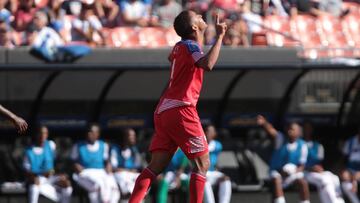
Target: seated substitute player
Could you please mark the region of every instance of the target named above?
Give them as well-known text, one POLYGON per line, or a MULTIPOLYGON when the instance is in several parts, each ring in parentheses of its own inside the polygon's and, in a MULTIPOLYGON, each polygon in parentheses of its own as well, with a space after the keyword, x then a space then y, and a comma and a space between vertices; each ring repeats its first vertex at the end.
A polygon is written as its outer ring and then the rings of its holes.
POLYGON ((340 181, 338 177, 329 171, 325 171, 322 165, 322 162, 324 158, 324 149, 322 145, 318 142, 312 139, 313 128, 310 122, 305 122, 303 126, 304 132, 304 139, 308 148, 308 155, 306 165, 305 179, 311 184, 316 186, 319 193, 320 199, 322 203, 344 203, 342 197, 340 185, 340 181))
POLYGON ((170 163, 166 169, 165 170, 164 175, 159 177, 158 184, 157 197, 156 202, 159 203, 167 203, 168 193, 169 190, 179 189, 180 188, 186 190, 184 191, 188 191, 189 181, 189 177, 187 173, 186 173, 189 167, 189 161, 181 149, 178 149, 175 153, 170 163))
POLYGON ((217 133, 215 128, 212 124, 208 126, 206 126, 205 131, 206 137, 208 142, 210 158, 210 166, 208 171, 206 175, 207 181, 205 187, 205 198, 204 196, 205 203, 215 203, 215 200, 213 192, 212 187, 217 184, 219 185, 219 189, 218 194, 219 203, 229 203, 231 199, 231 194, 232 190, 230 178, 221 172, 216 170, 216 166, 218 157, 222 150, 222 145, 219 141, 215 140, 217 133))
POLYGON ((184 10, 174 19, 174 26, 176 33, 183 39, 174 46, 174 47, 168 58, 171 63, 171 73, 168 87, 164 92, 154 113, 155 134, 150 145, 150 150, 152 154, 152 159, 148 167, 144 169, 138 178, 135 185, 134 190, 130 198, 130 203, 138 203, 142 201, 151 184, 162 171, 166 168, 177 148, 180 147, 185 154, 193 163, 193 169, 190 180, 190 203, 201 203, 203 200, 204 187, 206 180, 206 173, 209 166, 209 158, 207 142, 196 109, 197 102, 199 97, 203 79, 204 70, 212 70, 218 58, 223 38, 225 34, 227 27, 225 23, 220 23, 217 15, 216 26, 217 36, 213 46, 212 46, 207 54, 203 54, 201 49, 204 39, 204 35, 207 25, 204 21, 201 16, 192 11, 184 10))
POLYGON ((14 125, 18 131, 19 133, 24 134, 28 127, 28 125, 24 119, 16 115, 1 105, 0 106, 0 114, 1 114, 8 118, 14 125))
POLYGON ((121 194, 123 198, 130 195, 132 192, 135 184, 136 178, 140 175, 139 171, 141 168, 141 156, 137 147, 136 146, 136 133, 133 129, 129 128, 129 129, 124 130, 122 145, 116 145, 114 144, 111 148, 111 163, 113 167, 115 173, 114 174, 117 182, 120 187, 121 194))
POLYGON ((65 203, 69 203, 70 201, 72 190, 71 184, 66 175, 54 175, 54 163, 56 144, 52 141, 48 140, 48 128, 44 126, 41 126, 33 137, 32 139, 32 143, 26 150, 23 164, 26 172, 27 181, 29 185, 29 199, 28 199, 30 203, 37 203, 39 198, 40 194, 53 201, 58 202, 65 203))
POLYGON ((265 129, 267 133, 271 136, 275 143, 274 149, 270 163, 270 175, 273 183, 274 189, 274 203, 285 203, 283 188, 286 188, 294 183, 298 184, 300 191, 300 203, 309 203, 309 190, 307 182, 304 178, 304 174, 305 164, 307 159, 308 149, 305 142, 299 137, 302 135, 302 130, 298 123, 290 123, 287 128, 287 138, 280 132, 275 129, 263 116, 259 115, 257 118, 257 124, 265 129))
POLYGON ((88 130, 87 137, 86 141, 80 141, 79 143, 75 144, 72 150, 71 158, 74 162, 75 173, 72 178, 82 187, 88 192, 88 196, 91 203, 98 203, 102 202, 117 203, 120 198, 120 193, 114 177, 112 173, 111 163, 108 161, 109 155, 109 149, 108 144, 101 140, 99 140, 100 136, 100 127, 96 124, 91 124, 88 130))
POLYGON ((357 195, 358 185, 358 183, 360 179, 360 129, 359 127, 357 135, 354 136, 348 139, 345 144, 343 148, 343 153, 345 157, 347 163, 346 165, 346 169, 342 171, 341 176, 342 184, 342 188, 346 196, 351 202, 352 203, 360 203, 360 201, 357 195))

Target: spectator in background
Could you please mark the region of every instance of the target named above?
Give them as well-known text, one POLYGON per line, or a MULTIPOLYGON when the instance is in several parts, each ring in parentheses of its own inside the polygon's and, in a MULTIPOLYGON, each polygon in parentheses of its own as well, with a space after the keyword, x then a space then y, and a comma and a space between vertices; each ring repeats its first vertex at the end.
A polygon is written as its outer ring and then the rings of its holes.
POLYGON ((159 176, 158 183, 157 199, 156 200, 157 203, 167 203, 168 195, 169 190, 182 189, 185 191, 188 191, 189 183, 189 177, 186 173, 187 170, 189 166, 189 161, 185 155, 180 148, 178 148, 164 172, 163 175, 159 176))
POLYGON ((10 26, 10 24, 13 19, 12 19, 13 17, 11 13, 6 7, 7 3, 8 5, 8 0, 0 0, 0 17, 1 21, 6 22, 7 25, 10 26))
POLYGON ((118 24, 119 10, 120 10, 118 6, 115 1, 109 0, 98 0, 94 2, 96 13, 100 20, 103 26, 108 27, 113 27, 117 25, 118 24))
POLYGON ((37 11, 34 16, 33 21, 33 29, 34 29, 30 35, 30 39, 29 44, 30 45, 34 47, 39 47, 43 46, 50 47, 55 47, 62 46, 64 43, 60 36, 56 31, 46 25, 48 25, 48 18, 45 12, 41 11, 37 11))
POLYGON ((15 41, 12 38, 12 32, 6 22, 0 20, 0 45, 1 47, 10 48, 14 48, 16 45, 15 41))
POLYGON ((222 152, 222 144, 216 140, 217 134, 215 127, 212 125, 210 125, 205 128, 205 132, 209 147, 210 165, 209 169, 206 175, 207 181, 205 185, 204 200, 205 203, 215 203, 215 199, 213 191, 211 186, 219 185, 219 190, 218 197, 219 203, 230 203, 231 197, 231 193, 232 191, 230 178, 220 171, 216 170, 216 166, 218 159, 219 154, 222 152))
POLYGON ((66 12, 64 8, 62 7, 63 3, 64 0, 49 0, 47 9, 50 21, 49 22, 50 26, 59 33, 61 34, 61 30, 63 29, 64 25, 64 17, 66 14, 66 12))
POLYGON ((247 27, 248 34, 256 33, 261 31, 262 30, 261 26, 263 23, 262 16, 261 18, 260 14, 252 12, 251 9, 251 2, 250 0, 246 0, 241 6, 241 10, 242 10, 241 14, 241 18, 242 18, 247 27))
POLYGON ((340 183, 340 181, 338 177, 329 171, 325 171, 322 165, 322 162, 324 158, 324 149, 322 145, 318 142, 313 140, 312 136, 313 130, 311 123, 305 122, 303 127, 304 131, 304 138, 306 142, 308 149, 308 155, 306 165, 306 170, 305 177, 307 181, 311 184, 316 186, 322 203, 345 203, 342 197, 340 183))
POLYGON ((19 0, 19 3, 16 12, 14 13, 15 19, 13 23, 14 24, 13 27, 18 31, 26 31, 29 27, 37 10, 34 6, 34 0, 19 0))
POLYGON ((113 167, 114 171, 115 178, 117 182, 120 187, 121 194, 123 198, 125 197, 129 197, 133 190, 136 180, 139 175, 139 170, 141 170, 141 156, 138 149, 136 145, 136 132, 132 129, 129 128, 124 131, 123 137, 121 145, 113 145, 111 149, 111 163, 113 167))
POLYGON ((152 19, 151 20, 151 24, 154 26, 160 26, 165 28, 169 28, 173 26, 173 23, 175 18, 182 10, 182 6, 174 0, 161 0, 161 2, 159 5, 155 5, 153 9, 152 19))
POLYGON ((245 22, 241 19, 232 23, 232 24, 229 29, 228 29, 223 41, 224 45, 230 46, 233 47, 237 47, 241 45, 246 47, 250 46, 250 44, 247 35, 247 27, 245 22))
POLYGON ((286 203, 285 199, 283 189, 295 183, 299 186, 299 188, 301 203, 310 203, 309 198, 309 190, 308 185, 304 178, 304 173, 305 165, 307 158, 308 150, 306 144, 300 137, 302 133, 301 127, 296 123, 290 123, 287 128, 287 132, 288 136, 286 137, 279 131, 274 128, 263 116, 259 115, 257 118, 257 124, 265 129, 265 130, 271 137, 275 142, 275 147, 270 163, 270 176, 271 176, 274 188, 274 203, 286 203))
POLYGON ((70 203, 70 201, 72 190, 71 184, 66 175, 55 175, 54 170, 55 152, 56 146, 54 142, 48 139, 48 128, 44 126, 41 126, 33 137, 31 145, 27 148, 25 152, 24 163, 23 163, 26 174, 27 180, 29 184, 29 203, 37 203, 39 198, 40 194, 56 202, 66 203, 70 203))
POLYGON ((360 201, 357 195, 358 189, 358 182, 360 179, 360 129, 359 127, 357 135, 354 136, 348 139, 345 144, 343 148, 343 154, 344 154, 347 165, 345 170, 343 170, 341 175, 342 185, 343 190, 348 199, 353 203, 359 203, 360 201))
POLYGON ((213 45, 215 41, 216 33, 216 32, 215 28, 213 24, 209 24, 205 32, 205 45, 213 45))
POLYGON ((101 140, 99 140, 100 136, 100 127, 96 124, 92 124, 89 128, 87 134, 86 140, 80 142, 75 145, 72 150, 71 157, 74 163, 75 174, 73 176, 74 180, 83 188, 88 192, 88 196, 91 203, 98 203, 102 202, 117 203, 120 197, 120 195, 116 181, 112 173, 112 168, 109 159, 109 149, 108 144, 101 140))
POLYGON ((93 7, 88 5, 82 2, 81 7, 81 11, 79 16, 73 20, 72 25, 72 32, 71 30, 72 41, 85 42, 89 43, 91 45, 102 45, 104 42, 104 36, 101 30, 102 30, 102 25, 99 19, 98 19, 96 15, 94 15, 93 7))
POLYGON ((129 26, 136 26, 145 27, 149 25, 149 10, 147 6, 143 1, 137 0, 127 0, 129 1, 125 1, 121 2, 122 14, 122 18, 124 25, 129 26))

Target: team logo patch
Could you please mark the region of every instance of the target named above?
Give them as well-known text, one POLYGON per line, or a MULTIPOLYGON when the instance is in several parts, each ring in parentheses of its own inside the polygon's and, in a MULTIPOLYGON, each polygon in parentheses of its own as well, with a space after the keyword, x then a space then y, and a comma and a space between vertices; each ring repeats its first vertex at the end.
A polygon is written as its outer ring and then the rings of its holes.
POLYGON ((206 137, 204 136, 195 136, 190 138, 189 137, 190 149, 190 153, 196 153, 201 152, 206 150, 206 137))

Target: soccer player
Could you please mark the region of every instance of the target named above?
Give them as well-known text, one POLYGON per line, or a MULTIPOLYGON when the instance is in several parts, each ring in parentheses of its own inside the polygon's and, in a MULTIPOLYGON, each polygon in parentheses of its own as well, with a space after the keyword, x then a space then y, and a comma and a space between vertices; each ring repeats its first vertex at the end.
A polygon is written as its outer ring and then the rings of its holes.
POLYGON ((82 187, 88 192, 88 196, 91 203, 98 203, 102 202, 117 203, 120 198, 120 193, 114 177, 112 173, 111 163, 108 161, 109 155, 109 149, 108 144, 98 138, 100 138, 100 127, 96 124, 91 124, 88 130, 87 137, 86 141, 82 141, 74 145, 72 152, 71 157, 74 162, 75 173, 72 178, 82 187))
POLYGON ((229 203, 231 199, 231 193, 232 191, 230 178, 221 172, 216 170, 216 166, 218 157, 222 150, 222 145, 219 141, 215 140, 217 133, 215 127, 212 125, 210 125, 205 128, 205 132, 208 143, 209 148, 210 160, 210 166, 208 171, 206 175, 207 179, 205 187, 205 203, 215 203, 215 200, 213 192, 212 187, 217 184, 219 185, 219 190, 218 195, 219 203, 229 203))
POLYGON ((199 97, 203 79, 203 74, 204 70, 212 70, 218 58, 223 38, 225 34, 227 27, 226 23, 220 23, 218 16, 216 19, 216 26, 217 36, 213 46, 212 46, 207 54, 203 54, 201 47, 204 40, 204 33, 207 27, 201 15, 196 14, 195 12, 186 10, 181 12, 174 20, 174 26, 176 33, 183 39, 174 46, 174 47, 168 58, 171 63, 171 73, 168 87, 164 92, 156 109, 154 115, 155 134, 150 145, 150 150, 152 154, 152 159, 148 167, 143 170, 136 182, 134 190, 130 198, 130 203, 139 203, 144 198, 147 191, 151 184, 156 178, 167 166, 179 146, 185 154, 193 163, 194 168, 190 180, 190 203, 201 203, 203 199, 204 186, 206 181, 206 173, 209 166, 209 160, 208 147, 204 133, 196 109, 196 105, 199 97))
POLYGON ((141 168, 141 156, 137 147, 136 146, 136 133, 133 129, 129 128, 124 131, 123 139, 123 143, 119 146, 114 144, 111 148, 111 163, 115 172, 114 174, 117 182, 120 187, 121 194, 123 199, 127 196, 128 197, 132 193, 136 180, 139 175, 139 171, 141 168))
POLYGON ((353 203, 360 203, 360 201, 357 195, 357 192, 358 182, 360 179, 360 129, 359 127, 357 135, 354 136, 348 139, 345 144, 343 148, 343 153, 346 159, 347 164, 346 168, 342 173, 341 175, 342 185, 343 190, 348 199, 353 203))
POLYGON ((316 186, 319 193, 320 199, 322 203, 344 203, 342 197, 340 185, 340 181, 338 177, 329 171, 325 171, 322 165, 322 162, 324 158, 324 149, 322 145, 318 142, 312 139, 313 128, 310 122, 305 122, 303 126, 304 132, 304 139, 308 148, 308 157, 307 157, 305 177, 307 181, 311 184, 316 186))
POLYGON ((167 203, 168 193, 169 190, 172 190, 180 188, 185 189, 188 191, 189 181, 189 177, 187 173, 186 172, 189 166, 189 161, 181 149, 178 149, 175 153, 170 163, 166 169, 165 168, 165 172, 163 176, 159 178, 158 185, 157 197, 156 202, 159 203, 167 203))
POLYGON ((54 164, 55 152, 56 146, 54 142, 48 139, 48 128, 44 126, 41 126, 33 137, 32 140, 32 144, 26 149, 25 154, 24 161, 23 165, 26 173, 27 181, 29 184, 29 203, 37 203, 39 198, 40 194, 56 202, 69 203, 72 191, 72 188, 70 182, 66 176, 67 175, 54 175, 54 164))
POLYGON ((28 127, 28 125, 24 119, 16 115, 1 105, 0 106, 0 114, 1 114, 8 118, 14 125, 20 134, 24 134, 28 127))
POLYGON ((299 124, 295 123, 290 123, 287 128, 287 138, 280 132, 275 129, 263 116, 259 115, 257 118, 257 124, 265 129, 267 133, 271 136, 275 143, 275 147, 270 163, 270 175, 273 183, 274 189, 274 203, 285 203, 283 188, 286 188, 291 185, 295 183, 299 186, 300 191, 300 203, 309 203, 309 190, 308 185, 304 178, 304 174, 305 164, 307 159, 308 149, 305 142, 299 137, 302 135, 302 130, 299 124))

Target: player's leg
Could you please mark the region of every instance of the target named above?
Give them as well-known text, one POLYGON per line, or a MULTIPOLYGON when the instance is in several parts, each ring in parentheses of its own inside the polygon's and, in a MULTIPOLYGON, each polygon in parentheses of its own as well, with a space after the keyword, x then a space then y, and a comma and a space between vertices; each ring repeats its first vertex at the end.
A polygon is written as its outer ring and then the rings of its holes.
POLYGON ((282 184, 282 177, 280 173, 276 171, 272 171, 270 172, 271 180, 272 184, 273 192, 274 203, 284 203, 286 202, 285 199, 282 184))
MULTIPOLYGON (((204 202, 207 203, 215 203, 215 197, 214 195, 212 186, 210 182, 208 181, 206 181, 204 191, 204 202)), ((207 178, 208 180, 208 175, 207 178)))
POLYGON ((89 169, 85 169, 79 174, 75 174, 74 177, 75 182, 84 189, 88 192, 88 197, 91 203, 96 203, 100 202, 100 185, 93 179, 98 179, 98 174, 96 174, 93 170, 89 169))
POLYGON ((344 201, 342 192, 341 187, 340 180, 338 176, 329 171, 325 171, 326 176, 330 179, 334 188, 337 199, 337 202, 339 203, 343 203, 346 201, 344 201))
POLYGON ((229 177, 222 174, 223 175, 219 180, 219 192, 218 190, 219 203, 230 203, 232 190, 230 178, 229 177))
POLYGON ((37 203, 39 198, 40 192, 39 181, 38 177, 35 177, 33 181, 34 182, 31 182, 28 188, 28 195, 29 203, 37 203))
POLYGON ((71 182, 70 181, 66 175, 61 174, 61 175, 54 176, 51 178, 50 179, 50 183, 56 187, 57 189, 58 187, 59 202, 62 203, 70 203, 71 199, 72 192, 73 190, 71 186, 71 182))
POLYGON ((341 174, 341 178, 342 182, 341 184, 344 192, 347 197, 351 202, 352 203, 360 203, 360 201, 358 197, 357 196, 357 182, 352 180, 352 175, 349 170, 344 170, 341 174))
POLYGON ((171 160, 173 153, 170 153, 166 151, 153 151, 151 161, 147 168, 144 169, 136 180, 134 189, 132 194, 129 200, 129 203, 139 203, 144 199, 145 195, 153 181, 156 179, 157 175, 161 173, 167 166, 171 160))
POLYGON ((307 181, 303 178, 299 178, 295 181, 298 186, 300 190, 299 193, 300 191, 300 203, 310 203, 309 193, 309 189, 307 181))
POLYGON ((316 186, 317 190, 318 190, 319 196, 322 203, 336 203, 337 200, 335 194, 333 198, 332 195, 332 190, 331 192, 332 187, 332 184, 327 181, 326 178, 328 178, 324 175, 326 174, 314 172, 310 172, 305 174, 305 178, 308 182, 310 184, 316 186))
POLYGON ((190 192, 191 190, 190 197, 190 203, 202 203, 204 194, 204 189, 206 181, 206 174, 210 164, 209 155, 207 151, 206 153, 200 156, 193 158, 192 163, 193 161, 193 168, 190 179, 190 192))

